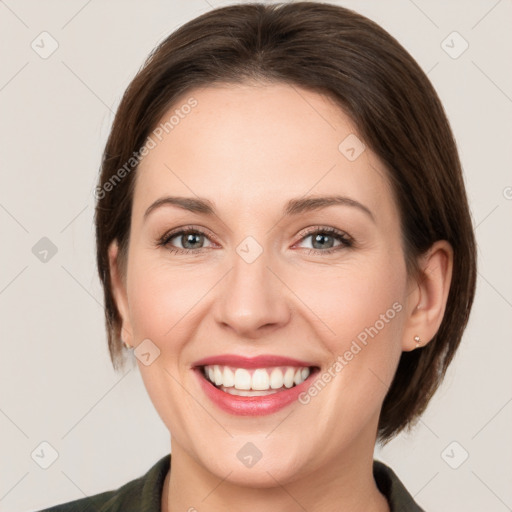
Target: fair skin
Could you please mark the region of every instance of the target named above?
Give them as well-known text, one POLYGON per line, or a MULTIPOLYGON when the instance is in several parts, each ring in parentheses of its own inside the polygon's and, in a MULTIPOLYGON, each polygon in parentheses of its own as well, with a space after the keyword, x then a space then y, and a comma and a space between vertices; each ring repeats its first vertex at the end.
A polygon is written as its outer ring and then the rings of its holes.
POLYGON ((120 271, 115 241, 109 252, 115 300, 122 318, 123 339, 133 347, 150 338, 161 354, 149 367, 137 361, 149 396, 172 436, 172 471, 166 476, 161 512, 238 510, 245 511, 315 512, 338 510, 381 512, 390 510, 372 475, 372 462, 380 408, 403 351, 414 350, 416 334, 424 346, 436 334, 443 316, 451 278, 452 252, 448 242, 438 241, 420 261, 421 278, 408 277, 401 243, 400 218, 383 166, 369 148, 351 162, 338 149, 340 142, 357 131, 350 119, 326 97, 286 84, 254 84, 213 86, 188 93, 171 111, 193 96, 199 104, 143 159, 137 171, 126 273, 120 271), (297 401, 271 414, 257 416, 232 414, 218 407, 205 394, 192 367, 196 360, 220 354, 252 355, 271 354, 311 361, 322 374, 362 331, 375 323, 395 302, 403 307, 306 406, 297 401), (347 196, 371 211, 345 203, 285 216, 282 211, 289 199, 330 195, 347 196), (170 205, 155 208, 144 220, 144 213, 153 202, 165 195, 209 199, 216 210, 211 216, 170 205), (331 233, 326 233, 328 245, 318 244, 308 228, 333 228, 350 236, 354 242, 351 247, 331 233), (250 235, 264 251, 250 264, 235 249, 250 235), (155 242, 170 230, 191 226, 200 231, 189 246, 187 236, 175 236, 164 248, 155 242), (250 441, 263 454, 257 464, 247 468, 236 455, 250 441), (170 249, 188 247, 189 254, 173 254, 170 249))

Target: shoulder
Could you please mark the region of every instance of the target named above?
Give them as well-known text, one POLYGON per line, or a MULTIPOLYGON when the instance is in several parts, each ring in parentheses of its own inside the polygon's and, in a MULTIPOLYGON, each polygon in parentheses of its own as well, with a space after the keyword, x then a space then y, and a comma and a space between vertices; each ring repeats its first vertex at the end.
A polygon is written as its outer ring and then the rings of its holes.
POLYGON ((393 470, 381 461, 373 460, 373 470, 374 478, 379 489, 387 498, 391 512, 425 512, 415 501, 393 470))
POLYGON ((170 454, 167 454, 152 466, 144 475, 125 484, 115 490, 111 490, 51 507, 38 512, 128 512, 133 511, 160 512, 162 492, 165 477, 170 467, 170 454))
MULTIPOLYGON (((40 512, 128 512, 133 511, 160 512, 161 508, 162 491, 165 478, 170 466, 170 454, 167 454, 155 463, 144 475, 125 484, 115 490, 110 490, 94 495, 58 505, 39 511, 40 512)), ((386 497, 389 503, 391 512, 425 512, 414 500, 392 469, 379 460, 373 460, 373 472, 376 483, 379 489, 386 497)))

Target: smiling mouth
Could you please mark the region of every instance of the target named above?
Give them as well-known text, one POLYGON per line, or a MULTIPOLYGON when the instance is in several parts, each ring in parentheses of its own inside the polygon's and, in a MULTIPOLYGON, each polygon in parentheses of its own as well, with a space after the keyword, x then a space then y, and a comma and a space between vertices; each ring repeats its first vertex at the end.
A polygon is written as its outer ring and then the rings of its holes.
POLYGON ((203 377, 219 390, 231 395, 251 397, 271 395, 277 393, 290 389, 301 384, 315 371, 316 367, 298 366, 280 366, 249 369, 223 365, 206 365, 199 368, 203 377))

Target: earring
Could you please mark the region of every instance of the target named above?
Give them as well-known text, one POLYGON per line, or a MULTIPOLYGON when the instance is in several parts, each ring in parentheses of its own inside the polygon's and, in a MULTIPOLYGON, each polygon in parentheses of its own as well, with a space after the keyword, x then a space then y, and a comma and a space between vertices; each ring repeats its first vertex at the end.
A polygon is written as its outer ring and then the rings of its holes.
POLYGON ((421 344, 421 340, 419 336, 417 334, 414 338, 414 340, 416 344, 416 348, 419 348, 421 344))
POLYGON ((121 338, 121 341, 125 347, 125 348, 129 349, 133 349, 134 348, 123 340, 121 338))

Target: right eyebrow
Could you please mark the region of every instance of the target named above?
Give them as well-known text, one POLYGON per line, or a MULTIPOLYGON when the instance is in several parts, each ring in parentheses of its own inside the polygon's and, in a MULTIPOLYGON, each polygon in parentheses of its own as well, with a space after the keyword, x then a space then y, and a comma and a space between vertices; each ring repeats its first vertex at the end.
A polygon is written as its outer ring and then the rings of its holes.
POLYGON ((209 216, 214 215, 215 209, 212 203, 206 199, 186 197, 171 196, 167 196, 158 199, 150 205, 144 214, 144 221, 150 213, 156 209, 165 205, 174 205, 191 212, 204 214, 209 216))

